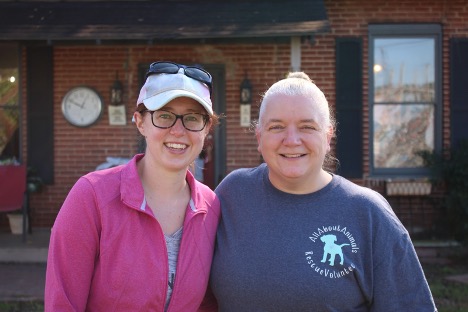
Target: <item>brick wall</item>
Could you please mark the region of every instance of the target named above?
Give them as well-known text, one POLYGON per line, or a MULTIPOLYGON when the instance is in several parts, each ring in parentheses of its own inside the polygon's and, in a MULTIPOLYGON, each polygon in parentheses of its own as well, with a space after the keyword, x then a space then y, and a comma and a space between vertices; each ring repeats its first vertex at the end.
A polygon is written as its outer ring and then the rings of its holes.
MULTIPOLYGON (((115 78, 115 71, 119 70, 119 77, 124 85, 124 99, 127 111, 127 120, 130 120, 138 93, 138 64, 166 59, 183 63, 222 64, 226 69, 225 88, 227 136, 227 172, 237 168, 256 166, 260 161, 254 134, 239 126, 239 87, 246 70, 253 87, 252 119, 257 117, 260 94, 288 72, 290 61, 290 44, 232 44, 151 45, 54 45, 54 60, 55 184, 45 188, 42 193, 32 195, 31 202, 34 227, 50 227, 67 193, 78 177, 92 170, 109 155, 125 157, 130 157, 135 153, 137 136, 135 126, 129 122, 126 126, 109 126, 107 108, 97 124, 89 128, 80 129, 70 125, 62 118, 61 101, 68 89, 77 85, 89 85, 99 92, 107 105, 109 101, 109 88, 115 78)), ((443 89, 444 103, 443 134, 444 144, 449 143, 449 61, 448 40, 452 37, 468 37, 467 23, 468 9, 465 1, 448 0, 444 1, 391 1, 325 0, 331 29, 329 33, 315 36, 310 40, 304 40, 302 47, 302 67, 325 93, 331 105, 335 103, 335 37, 358 36, 363 38, 364 48, 363 62, 364 152, 363 165, 365 176, 368 176, 368 138, 367 70, 367 27, 369 23, 437 23, 443 25, 443 89)), ((401 200, 396 210, 404 210, 408 203, 401 200)), ((355 182, 365 184, 364 178, 355 182)), ((27 103, 24 90, 23 103, 27 103)), ((23 78, 23 91, 25 86, 23 78)))
MULTIPOLYGON (((47 185, 42 192, 31 196, 31 204, 33 227, 50 227, 64 199, 72 186, 79 177, 94 169, 99 164, 105 161, 106 156, 131 157, 136 153, 138 136, 135 126, 130 122, 125 126, 109 126, 108 119, 109 88, 113 83, 117 70, 124 87, 124 100, 126 104, 127 120, 131 120, 139 90, 138 71, 139 64, 160 60, 171 60, 182 63, 224 64, 226 72, 226 110, 225 114, 228 133, 226 142, 228 171, 241 167, 251 167, 259 164, 260 160, 256 147, 256 141, 252 132, 239 126, 239 86, 246 72, 254 87, 254 93, 252 109, 252 117, 257 115, 261 92, 274 82, 285 75, 289 67, 289 44, 280 44, 258 45, 254 44, 236 45, 154 45, 136 46, 82 45, 54 46, 54 107, 55 181, 54 185, 47 185), (69 89, 79 85, 86 85, 98 90, 106 106, 103 116, 95 125, 87 128, 78 128, 66 123, 61 111, 61 100, 69 89)), ((23 103, 28 102, 24 96, 23 103)))

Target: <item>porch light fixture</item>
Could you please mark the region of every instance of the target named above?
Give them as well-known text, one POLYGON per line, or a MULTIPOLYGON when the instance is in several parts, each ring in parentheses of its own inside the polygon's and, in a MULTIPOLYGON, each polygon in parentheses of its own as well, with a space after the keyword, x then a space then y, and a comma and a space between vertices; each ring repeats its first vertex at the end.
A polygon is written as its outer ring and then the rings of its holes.
POLYGON ((247 75, 246 73, 245 77, 240 86, 240 103, 243 104, 251 104, 252 96, 252 86, 250 81, 247 77, 247 75))
POLYGON ((109 125, 121 126, 126 125, 126 116, 125 105, 122 104, 122 100, 123 88, 122 84, 118 78, 118 71, 116 71, 116 78, 111 87, 110 92, 110 105, 108 106, 109 114, 109 125))
POLYGON ((110 100, 112 105, 116 105, 116 106, 121 104, 122 100, 123 87, 121 82, 119 81, 118 76, 118 72, 116 72, 116 78, 111 88, 110 95, 110 100))
POLYGON ((247 76, 246 72, 245 77, 240 86, 240 125, 243 127, 250 127, 251 121, 251 113, 252 91, 252 85, 250 81, 247 76))

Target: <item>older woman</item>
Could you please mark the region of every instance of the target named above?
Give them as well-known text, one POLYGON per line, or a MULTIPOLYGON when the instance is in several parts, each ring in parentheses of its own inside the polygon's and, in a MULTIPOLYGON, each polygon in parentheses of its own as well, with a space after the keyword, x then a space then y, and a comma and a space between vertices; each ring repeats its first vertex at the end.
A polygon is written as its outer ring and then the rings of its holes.
POLYGON ((221 312, 238 311, 436 311, 429 288, 409 236, 385 199, 374 191, 357 185, 324 169, 324 162, 330 150, 330 142, 334 133, 334 124, 324 95, 305 73, 291 73, 287 78, 272 85, 266 92, 262 101, 256 133, 259 151, 266 163, 255 168, 238 170, 228 175, 216 189, 222 208, 222 219, 219 226, 211 276, 211 287, 221 312))

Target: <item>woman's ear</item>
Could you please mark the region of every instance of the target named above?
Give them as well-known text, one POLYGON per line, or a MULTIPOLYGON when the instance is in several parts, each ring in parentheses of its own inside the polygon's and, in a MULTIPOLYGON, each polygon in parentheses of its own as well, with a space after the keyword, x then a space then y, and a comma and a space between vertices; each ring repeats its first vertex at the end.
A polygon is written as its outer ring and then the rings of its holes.
POLYGON ((209 119, 204 129, 204 136, 205 140, 206 138, 210 132, 212 127, 213 123, 212 119, 209 119))
POLYGON ((136 111, 133 115, 133 119, 141 135, 145 137, 145 133, 144 120, 143 116, 141 112, 136 111))
POLYGON ((257 151, 260 153, 262 153, 261 146, 261 135, 262 135, 261 131, 258 126, 259 125, 255 126, 254 130, 255 132, 255 136, 257 140, 257 151))
POLYGON ((331 148, 331 141, 334 135, 334 127, 330 125, 327 132, 326 137, 327 135, 327 152, 330 152, 331 148))

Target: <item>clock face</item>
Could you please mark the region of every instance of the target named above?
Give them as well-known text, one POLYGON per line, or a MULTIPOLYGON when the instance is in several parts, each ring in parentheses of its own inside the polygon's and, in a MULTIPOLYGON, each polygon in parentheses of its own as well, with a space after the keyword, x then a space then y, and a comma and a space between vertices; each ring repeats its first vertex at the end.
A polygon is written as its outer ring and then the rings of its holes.
POLYGON ((62 111, 65 118, 68 122, 76 126, 81 127, 89 126, 96 122, 101 115, 103 108, 102 100, 96 91, 88 87, 77 87, 70 90, 63 99, 62 104, 62 111))

